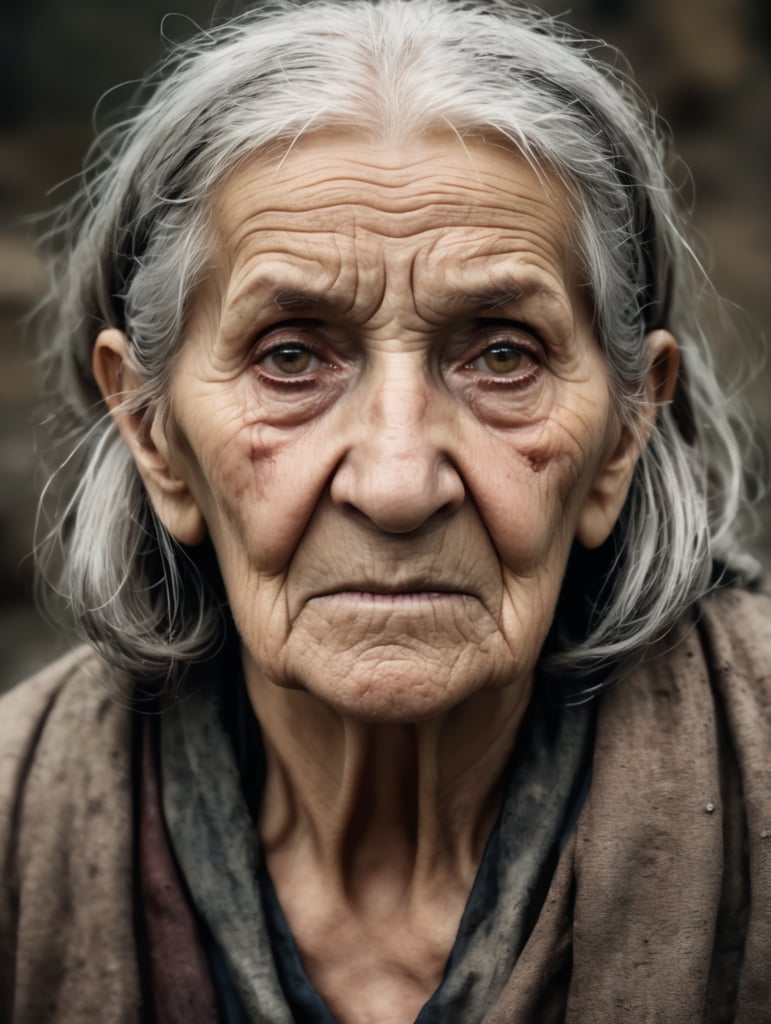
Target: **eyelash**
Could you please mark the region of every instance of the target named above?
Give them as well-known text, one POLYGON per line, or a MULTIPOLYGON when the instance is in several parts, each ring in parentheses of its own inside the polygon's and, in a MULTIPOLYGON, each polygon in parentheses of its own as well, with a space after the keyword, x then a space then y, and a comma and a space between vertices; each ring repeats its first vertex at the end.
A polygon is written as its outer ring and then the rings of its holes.
POLYGON ((518 322, 508 321, 501 321, 492 323, 486 322, 477 326, 486 337, 476 347, 472 357, 463 361, 462 370, 474 372, 473 364, 497 348, 520 354, 529 360, 530 366, 521 371, 496 373, 492 367, 489 374, 481 372, 479 377, 485 386, 525 387, 542 371, 544 357, 543 346, 540 340, 528 326, 518 322))
POLYGON ((270 328, 263 333, 262 340, 270 339, 273 343, 264 349, 259 342, 252 361, 266 383, 280 387, 302 387, 313 383, 318 368, 336 369, 335 364, 326 358, 320 346, 303 335, 308 327, 317 327, 317 322, 304 321, 300 323, 286 323, 270 328), (292 350, 307 353, 311 358, 316 360, 318 365, 307 373, 303 371, 297 375, 283 375, 277 370, 271 371, 265 367, 271 358, 279 353, 292 350), (276 340, 276 336, 285 332, 289 336, 284 340, 276 340))

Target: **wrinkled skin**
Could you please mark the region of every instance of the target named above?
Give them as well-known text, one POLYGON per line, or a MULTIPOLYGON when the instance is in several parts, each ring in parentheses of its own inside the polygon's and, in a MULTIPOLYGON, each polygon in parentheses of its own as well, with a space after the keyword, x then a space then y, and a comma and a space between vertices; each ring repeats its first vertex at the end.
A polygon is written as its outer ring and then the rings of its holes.
MULTIPOLYGON (((606 368, 592 328, 590 301, 573 250, 570 211, 563 191, 548 174, 537 175, 505 145, 438 135, 386 147, 341 133, 302 139, 283 159, 262 155, 243 165, 220 189, 213 207, 216 239, 207 277, 194 302, 168 408, 149 419, 116 415, 158 512, 169 530, 186 545, 211 536, 241 639, 247 685, 266 738, 269 772, 260 827, 272 874, 312 978, 342 1021, 410 1021, 438 980, 499 799, 497 784, 528 700, 538 655, 552 619, 571 544, 599 545, 618 517, 661 387, 675 360, 673 339, 659 331, 651 336, 650 404, 635 435, 621 428, 612 406, 606 368)), ((95 371, 106 396, 114 396, 134 378, 125 338, 107 330, 96 345, 95 371)))
MULTIPOLYGON (((174 534, 192 544, 207 530, 214 544, 251 674, 262 672, 279 685, 301 686, 345 712, 412 720, 449 708, 485 686, 527 686, 555 605, 568 552, 578 531, 597 544, 612 525, 619 502, 604 486, 608 460, 619 459, 620 431, 612 410, 606 372, 571 249, 567 205, 556 184, 543 183, 506 149, 439 140, 417 142, 393 154, 343 138, 302 142, 280 166, 256 161, 237 173, 217 198, 215 219, 220 245, 191 319, 172 394, 171 463, 190 489, 190 500, 164 501, 164 518, 174 534)), ((613 477, 623 499, 627 473, 613 477)))

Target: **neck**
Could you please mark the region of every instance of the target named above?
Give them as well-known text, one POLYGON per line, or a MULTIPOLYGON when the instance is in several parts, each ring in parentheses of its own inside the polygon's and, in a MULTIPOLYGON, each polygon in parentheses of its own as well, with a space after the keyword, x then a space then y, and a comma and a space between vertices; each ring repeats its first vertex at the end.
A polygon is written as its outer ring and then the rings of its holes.
POLYGON ((461 705, 427 721, 410 724, 374 724, 345 717, 303 691, 279 688, 251 667, 246 671, 249 694, 263 731, 268 771, 258 824, 263 847, 276 887, 312 865, 338 903, 358 912, 379 914, 436 897, 448 886, 467 897, 501 799, 501 779, 529 698, 529 689, 509 687, 476 694, 461 705))

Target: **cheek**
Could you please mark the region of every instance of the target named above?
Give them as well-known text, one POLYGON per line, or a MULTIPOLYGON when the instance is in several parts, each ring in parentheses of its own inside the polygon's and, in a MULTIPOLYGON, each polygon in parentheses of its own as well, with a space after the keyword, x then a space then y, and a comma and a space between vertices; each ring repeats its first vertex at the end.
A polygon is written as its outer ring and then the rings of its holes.
POLYGON ((563 580, 566 563, 574 540, 579 514, 587 494, 597 461, 597 452, 576 441, 575 434, 565 430, 563 425, 551 421, 529 436, 498 437, 495 444, 477 451, 476 475, 489 481, 488 485, 477 489, 479 509, 500 562, 501 578, 501 602, 498 619, 502 634, 526 661, 534 663, 550 626, 563 580))
POLYGON ((275 428, 246 413, 234 416, 222 408, 222 414, 207 423, 230 424, 225 428, 208 429, 203 421, 190 441, 198 455, 193 488, 227 581, 229 568, 241 574, 246 566, 267 576, 281 572, 291 559, 331 470, 333 456, 324 447, 319 430, 312 424, 289 431, 275 428))
POLYGON ((471 490, 504 568, 523 578, 563 560, 573 540, 580 508, 586 495, 596 459, 587 462, 586 453, 568 437, 560 424, 548 420, 536 430, 491 438, 475 449, 471 490))

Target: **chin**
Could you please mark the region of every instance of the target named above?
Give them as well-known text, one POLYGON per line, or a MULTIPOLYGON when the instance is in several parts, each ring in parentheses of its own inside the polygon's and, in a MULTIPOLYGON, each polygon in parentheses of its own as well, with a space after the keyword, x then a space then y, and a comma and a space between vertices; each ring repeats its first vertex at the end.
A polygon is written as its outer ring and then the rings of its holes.
POLYGON ((355 663, 338 673, 321 671, 308 671, 294 676, 290 686, 304 691, 344 717, 369 723, 404 724, 424 722, 443 715, 470 699, 499 685, 489 672, 468 673, 449 670, 423 659, 387 658, 355 663))

